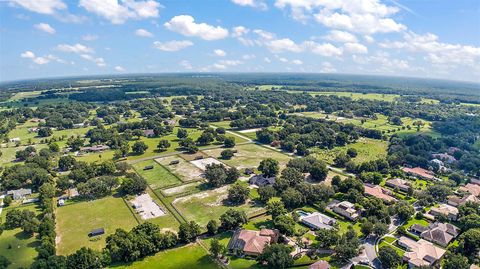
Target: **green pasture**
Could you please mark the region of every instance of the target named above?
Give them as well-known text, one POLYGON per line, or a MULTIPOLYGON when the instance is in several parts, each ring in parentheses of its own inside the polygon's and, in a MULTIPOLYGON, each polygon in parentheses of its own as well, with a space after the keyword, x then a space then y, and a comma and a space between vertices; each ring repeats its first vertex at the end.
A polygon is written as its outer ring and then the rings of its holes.
POLYGON ((121 228, 129 230, 138 224, 133 214, 123 200, 124 199, 110 196, 105 198, 91 201, 85 201, 74 203, 57 208, 56 213, 56 230, 58 239, 57 242, 57 253, 63 255, 72 253, 82 247, 89 247, 98 250, 105 246, 105 240, 108 235, 114 233, 117 228, 121 228), (94 238, 89 238, 87 233, 97 228, 105 228, 105 234, 94 238))
POLYGON ((172 174, 166 169, 153 160, 148 160, 132 164, 137 173, 147 180, 148 183, 152 189, 156 189, 174 185, 182 183, 177 177, 172 174), (147 170, 143 169, 148 166, 153 166, 153 169, 147 170))

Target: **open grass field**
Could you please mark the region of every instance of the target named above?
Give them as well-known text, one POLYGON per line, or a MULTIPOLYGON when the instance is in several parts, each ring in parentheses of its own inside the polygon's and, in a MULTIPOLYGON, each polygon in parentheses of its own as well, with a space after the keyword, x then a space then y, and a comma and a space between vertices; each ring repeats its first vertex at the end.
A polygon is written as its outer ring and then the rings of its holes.
POLYGON ((173 269, 199 268, 206 269, 217 269, 219 268, 217 264, 213 262, 205 249, 197 243, 193 243, 182 247, 171 249, 157 253, 156 255, 147 257, 139 261, 126 265, 111 266, 110 268, 123 269, 123 268, 134 269, 148 269, 152 268, 173 269))
MULTIPOLYGON (((38 254, 35 248, 40 244, 36 237, 30 237, 23 233, 22 229, 18 228, 11 230, 4 230, 0 237, 0 254, 6 257, 11 263, 10 268, 28 268, 33 263, 34 259, 38 254)), ((35 204, 31 204, 27 205, 13 206, 3 208, 0 218, 3 223, 7 212, 13 209, 17 209, 22 210, 27 209, 36 213, 36 214, 40 213, 39 207, 35 204)))
POLYGON ((175 156, 171 156, 155 159, 155 163, 156 162, 162 165, 172 173, 180 178, 184 182, 201 179, 202 171, 198 168, 189 162, 177 155, 173 155, 175 156), (169 164, 173 161, 179 161, 179 164, 169 164))
POLYGON ((100 162, 113 159, 114 154, 114 150, 108 150, 98 153, 90 153, 83 155, 75 156, 75 159, 78 161, 82 161, 91 163, 94 162, 100 162))
POLYGON ((183 216, 188 220, 194 220, 201 226, 205 226, 209 220, 214 219, 218 220, 220 216, 229 209, 231 208, 244 211, 249 215, 260 212, 264 210, 262 207, 256 205, 252 202, 247 202, 242 205, 227 205, 224 203, 228 193, 228 186, 224 186, 219 188, 206 191, 186 196, 175 199, 172 203, 183 216))
POLYGON ((204 184, 200 181, 190 183, 181 185, 169 188, 162 189, 161 192, 164 196, 170 197, 171 196, 175 196, 186 193, 189 193, 201 191, 201 185, 204 184))
POLYGON ((385 141, 374 139, 365 138, 361 138, 355 143, 349 144, 345 146, 340 147, 336 147, 330 150, 326 149, 320 149, 316 148, 312 150, 314 155, 319 159, 323 160, 328 163, 332 164, 335 157, 341 152, 346 152, 348 148, 353 148, 357 150, 358 154, 353 160, 356 163, 362 163, 368 161, 386 157, 387 153, 387 149, 388 143, 385 141))
MULTIPOLYGON (((382 101, 386 101, 390 102, 395 101, 396 98, 400 97, 400 95, 394 94, 390 94, 370 93, 366 93, 342 92, 309 92, 312 96, 323 95, 333 95, 343 97, 349 97, 353 99, 353 100, 357 100, 364 99, 382 101)), ((298 91, 288 91, 291 92, 300 92, 298 91)))
MULTIPOLYGON (((238 145, 234 148, 237 152, 234 157, 228 160, 220 160, 227 165, 238 169, 249 168, 257 168, 261 161, 265 159, 270 158, 276 159, 279 163, 281 167, 285 166, 287 162, 291 159, 290 157, 274 150, 251 143, 252 144, 246 144, 238 145)), ((203 150, 203 152, 210 156, 215 158, 219 158, 222 148, 217 148, 215 149, 203 150)))
POLYGON ((14 94, 10 99, 12 101, 16 101, 28 98, 34 98, 40 96, 41 92, 42 91, 30 91, 28 92, 19 92, 14 94))
POLYGON ((105 244, 105 240, 108 235, 114 233, 117 228, 121 228, 129 230, 138 224, 134 216, 125 203, 123 199, 110 196, 105 198, 91 201, 84 201, 57 208, 56 213, 57 253, 62 255, 69 254, 84 246, 96 249, 101 249, 105 244), (105 234, 100 236, 95 239, 90 239, 87 234, 92 230, 97 228, 105 228, 105 234))
POLYGON ((148 160, 132 164, 137 173, 147 180, 147 182, 153 190, 154 189, 162 188, 182 183, 182 181, 178 178, 169 172, 169 171, 153 160, 148 160), (143 169, 148 166, 153 166, 153 169, 147 170, 143 169))

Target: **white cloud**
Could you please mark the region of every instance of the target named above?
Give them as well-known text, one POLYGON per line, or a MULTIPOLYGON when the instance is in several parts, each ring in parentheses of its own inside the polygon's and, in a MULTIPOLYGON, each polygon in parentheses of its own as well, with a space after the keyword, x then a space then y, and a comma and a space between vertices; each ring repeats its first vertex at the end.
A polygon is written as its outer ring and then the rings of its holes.
POLYGON ((266 3, 264 1, 258 0, 230 0, 234 3, 241 6, 246 6, 256 8, 263 10, 265 10, 268 8, 266 3))
POLYGON ((97 66, 102 67, 106 66, 106 64, 103 58, 101 57, 96 58, 90 55, 86 54, 81 54, 80 56, 85 59, 89 61, 94 62, 97 66))
POLYGON ((64 10, 68 7, 67 6, 62 0, 9 0, 10 4, 24 8, 30 11, 42 14, 46 14, 51 15, 55 13, 59 10, 64 10))
POLYGON ((171 40, 173 41, 163 42, 155 41, 153 44, 155 48, 159 49, 159 50, 171 52, 178 51, 188 47, 192 46, 194 43, 188 40, 176 41, 178 40, 171 40))
POLYGON ((398 7, 394 6, 388 6, 384 4, 379 0, 330 0, 326 1, 304 0, 276 0, 275 7, 282 9, 290 9, 291 15, 294 19, 305 23, 313 17, 318 22, 330 28, 347 30, 349 31, 369 34, 378 33, 398 32, 407 29, 404 25, 396 22, 390 17, 399 11, 398 7))
POLYGON ((232 29, 232 36, 235 37, 239 37, 244 35, 250 32, 251 31, 247 28, 243 26, 237 26, 232 29))
POLYGON ((354 42, 352 43, 358 42, 356 36, 348 32, 336 30, 331 30, 324 38, 330 41, 337 42, 345 43, 350 42, 354 42))
POLYGON ((322 63, 320 71, 322 73, 333 73, 337 72, 337 69, 333 67, 333 65, 332 64, 328 62, 323 62, 325 63, 322 63))
POLYGON ((50 34, 55 34, 56 32, 56 30, 48 24, 46 23, 38 23, 40 24, 35 24, 34 27, 39 30, 43 31, 50 34))
POLYGON ((344 49, 344 51, 354 54, 363 54, 368 53, 368 48, 362 44, 358 43, 345 43, 343 47, 344 49))
POLYGON ((180 15, 173 17, 168 23, 167 21, 164 25, 168 30, 179 33, 185 36, 194 36, 199 37, 205 40, 214 40, 223 39, 227 37, 229 33, 228 30, 219 26, 215 26, 209 25, 205 23, 195 23, 195 19, 191 16, 187 15, 180 15))
POLYGON ((94 51, 93 49, 84 45, 78 43, 73 45, 63 44, 57 45, 56 49, 63 52, 76 53, 93 53, 94 51))
POLYGON ((368 35, 364 35, 363 38, 364 38, 366 42, 371 43, 375 42, 375 40, 372 36, 368 35))
POLYGON ((98 36, 96 35, 91 34, 87 34, 83 36, 82 35, 82 39, 86 41, 93 41, 98 39, 98 36))
POLYGON ((135 35, 142 37, 153 37, 153 34, 150 32, 144 29, 138 29, 135 31, 135 35))
POLYGON ((39 55, 38 57, 31 51, 26 51, 22 53, 19 55, 23 58, 31 59, 33 63, 40 65, 43 65, 48 63, 51 61, 56 61, 60 63, 66 63, 66 61, 55 56, 50 54, 45 56, 40 57, 39 55))
POLYGON ((125 72, 126 71, 125 68, 124 68, 121 66, 115 66, 114 69, 119 72, 125 72))
POLYGON ((220 57, 222 57, 226 56, 226 52, 220 49, 215 49, 214 52, 214 54, 220 57))
POLYGON ((291 63, 297 65, 301 65, 304 63, 300 60, 296 59, 294 60, 292 60, 291 63))
POLYGON ((470 65, 470 66, 477 65, 480 60, 480 47, 476 47, 467 45, 453 44, 440 42, 438 36, 431 33, 427 33, 423 35, 420 35, 413 32, 405 33, 402 41, 388 42, 383 42, 379 44, 380 47, 394 49, 405 49, 412 52, 425 53, 428 55, 424 58, 433 64, 447 64, 470 65))
POLYGON ((343 50, 329 43, 325 43, 321 44, 311 41, 307 41, 303 43, 305 44, 305 46, 312 52, 319 55, 329 57, 340 56, 343 54, 343 50))
POLYGON ((264 57, 264 61, 267 63, 271 63, 271 62, 270 58, 266 57, 264 57))
POLYGON ((244 54, 243 56, 242 54, 242 59, 245 60, 250 60, 255 58, 257 57, 253 54, 244 54))
POLYGON ((134 0, 124 0, 119 2, 118 0, 80 0, 79 5, 88 11, 104 18, 115 24, 123 24, 129 19, 144 19, 158 17, 160 5, 159 3, 153 0, 138 1, 134 0))
POLYGON ((269 50, 275 53, 286 51, 295 52, 297 53, 302 51, 303 50, 302 46, 299 45, 295 43, 295 42, 288 38, 282 38, 284 39, 279 39, 267 41, 265 45, 269 50))
POLYGON ((192 65, 189 61, 185 60, 183 60, 178 64, 182 67, 187 70, 189 70, 193 69, 192 65))

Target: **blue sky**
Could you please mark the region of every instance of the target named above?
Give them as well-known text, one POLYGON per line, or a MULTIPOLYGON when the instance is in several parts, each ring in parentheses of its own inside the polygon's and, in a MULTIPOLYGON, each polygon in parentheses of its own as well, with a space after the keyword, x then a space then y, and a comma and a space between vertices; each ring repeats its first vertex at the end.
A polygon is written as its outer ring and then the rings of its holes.
POLYGON ((480 0, 275 0, 271 1, 253 0, 183 0, 179 1, 149 0, 0 0, 0 81, 34 78, 80 75, 177 72, 292 72, 341 73, 427 77, 480 82, 480 0))

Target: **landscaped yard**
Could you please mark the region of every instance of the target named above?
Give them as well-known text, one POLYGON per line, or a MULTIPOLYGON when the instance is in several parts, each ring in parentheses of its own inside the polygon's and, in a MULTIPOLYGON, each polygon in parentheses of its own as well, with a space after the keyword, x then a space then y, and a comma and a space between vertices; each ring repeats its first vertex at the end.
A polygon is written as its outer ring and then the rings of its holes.
POLYGON ((219 269, 218 265, 212 261, 206 250, 199 244, 195 243, 189 245, 160 252, 153 256, 149 256, 139 261, 126 265, 115 265, 109 268, 113 268, 144 269, 156 268, 169 269, 201 268, 204 269, 219 269))
MULTIPOLYGON (((30 237, 23 233, 21 228, 10 230, 4 230, 0 237, 0 254, 6 257, 11 263, 10 268, 29 268, 34 259, 38 254, 35 248, 40 244, 36 237, 30 237)), ((21 206, 15 207, 11 206, 3 209, 1 215, 1 220, 0 222, 4 222, 6 213, 10 210, 15 209, 23 210, 26 209, 33 211, 37 214, 40 213, 38 208, 35 204, 31 204, 26 206, 21 206)))
POLYGON ((96 249, 101 249, 105 244, 105 240, 108 235, 114 233, 117 228, 121 228, 129 230, 138 224, 133 214, 129 209, 122 198, 110 197, 100 199, 91 201, 84 201, 67 205, 57 208, 56 213, 57 249, 57 253, 62 255, 69 254, 84 246, 96 249), (87 233, 98 228, 105 228, 105 234, 94 238, 89 238, 87 233))
POLYGON ((333 160, 338 154, 342 152, 346 152, 348 148, 353 148, 357 150, 358 155, 352 159, 357 164, 373 160, 385 158, 387 154, 388 143, 385 141, 374 139, 365 138, 361 138, 355 143, 350 144, 340 147, 336 147, 330 150, 328 149, 320 149, 316 148, 312 150, 313 154, 319 159, 323 160, 329 164, 333 164, 333 160))
MULTIPOLYGON (((234 157, 228 160, 220 160, 230 166, 238 169, 249 168, 255 168, 259 165, 262 160, 269 158, 275 158, 283 168, 290 159, 290 157, 274 150, 251 143, 247 144, 238 145, 234 148, 237 152, 234 157)), ((215 158, 219 158, 222 148, 217 148, 215 149, 203 150, 203 152, 210 156, 215 158)))
POLYGON ((147 180, 147 182, 153 190, 154 189, 161 188, 178 184, 182 184, 182 181, 159 164, 153 160, 148 160, 132 164, 137 173, 147 180), (143 169, 149 166, 153 166, 153 169, 145 170, 143 169))
POLYGON ((173 204, 184 217, 188 220, 193 220, 200 224, 199 225, 204 227, 211 219, 218 220, 220 216, 229 209, 241 210, 245 211, 248 215, 261 212, 265 209, 248 202, 242 205, 225 205, 224 203, 228 193, 228 186, 218 188, 182 197, 178 198, 173 201, 173 204))

